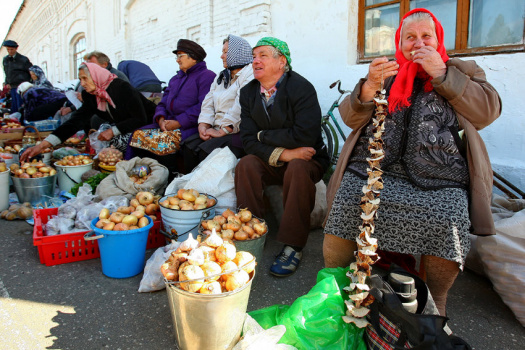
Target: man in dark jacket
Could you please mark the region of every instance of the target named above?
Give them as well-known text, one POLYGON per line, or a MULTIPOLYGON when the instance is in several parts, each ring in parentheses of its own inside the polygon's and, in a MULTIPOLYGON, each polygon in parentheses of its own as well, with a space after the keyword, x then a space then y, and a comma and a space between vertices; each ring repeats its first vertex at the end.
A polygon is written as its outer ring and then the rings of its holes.
POLYGON ((310 229, 310 216, 315 204, 315 185, 322 177, 329 164, 329 158, 321 134, 321 112, 314 86, 304 78, 291 70, 291 59, 287 44, 279 39, 267 37, 261 39, 253 49, 253 61, 254 79, 243 88, 240 95, 241 113, 240 135, 247 156, 243 157, 237 165, 235 173, 235 184, 238 206, 252 211, 255 216, 262 217, 264 213, 263 191, 265 186, 277 184, 283 185, 283 200, 284 210, 277 237, 285 245, 270 269, 270 273, 277 276, 288 276, 295 272, 302 256, 302 250, 306 243, 310 229))
POLYGON ((2 43, 6 48, 9 54, 3 58, 3 64, 5 75, 5 85, 10 91, 12 101, 11 102, 11 113, 17 112, 22 103, 21 97, 17 92, 18 86, 23 82, 29 82, 31 79, 29 69, 33 65, 27 57, 22 55, 17 52, 18 44, 12 40, 7 40, 2 43))

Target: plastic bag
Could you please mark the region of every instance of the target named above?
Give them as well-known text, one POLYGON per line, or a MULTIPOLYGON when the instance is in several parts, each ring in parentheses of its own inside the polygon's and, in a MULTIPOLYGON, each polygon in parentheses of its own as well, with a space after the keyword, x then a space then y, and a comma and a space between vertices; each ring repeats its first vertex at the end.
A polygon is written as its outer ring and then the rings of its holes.
POLYGON ((124 196, 130 199, 136 196, 139 191, 148 191, 156 193, 162 193, 167 183, 168 173, 168 169, 155 160, 150 158, 143 158, 135 157, 130 160, 117 163, 115 172, 111 173, 108 177, 101 181, 96 190, 96 194, 103 199, 112 196, 124 196), (137 184, 130 179, 131 170, 138 165, 144 165, 150 167, 151 173, 147 180, 141 184, 137 184))
POLYGON ((105 123, 101 125, 100 125, 99 129, 95 132, 91 133, 89 136, 90 147, 95 150, 97 154, 103 149, 107 147, 109 147, 110 143, 109 141, 104 141, 98 140, 98 137, 100 133, 112 127, 110 125, 106 123, 105 123))
POLYGON ((93 203, 83 208, 78 211, 77 216, 75 220, 75 228, 80 229, 84 229, 91 230, 90 224, 93 219, 98 217, 100 213, 104 206, 99 203, 93 203))
POLYGON ((246 318, 243 327, 243 338, 236 344, 232 350, 257 350, 261 349, 270 350, 296 350, 298 349, 290 345, 282 344, 278 344, 278 342, 286 331, 286 326, 278 325, 265 330, 250 316, 246 314, 246 318))
POLYGON ((521 324, 525 327, 525 286, 525 200, 521 199, 513 200, 508 200, 500 196, 494 195, 495 199, 492 204, 493 217, 497 234, 492 236, 477 236, 474 247, 478 252, 486 274, 491 281, 496 291, 513 312, 521 324))
POLYGON ((104 208, 108 208, 110 212, 115 212, 120 207, 125 206, 129 206, 129 200, 124 196, 111 196, 99 202, 104 208))
POLYGON ((346 276, 347 268, 322 269, 318 274, 316 285, 305 295, 296 299, 292 305, 275 305, 248 313, 265 329, 278 325, 286 326, 286 332, 279 342, 285 344, 292 345, 300 349, 310 349, 337 350, 341 349, 366 350, 366 344, 363 337, 364 329, 360 329, 352 324, 346 324, 342 319, 346 311, 343 294, 348 299, 342 289, 349 284, 349 280, 346 276))
POLYGON ((80 154, 80 152, 74 148, 70 147, 63 147, 53 151, 52 156, 54 159, 58 159, 60 160, 66 156, 71 155, 75 156, 80 154))
POLYGON ((68 203, 65 203, 59 207, 58 210, 58 216, 74 220, 75 219, 77 214, 77 210, 73 206, 68 203))
POLYGON ((60 234, 65 234, 82 230, 75 229, 74 226, 75 221, 69 218, 54 216, 45 224, 46 236, 50 236, 60 234))
POLYGON ((173 242, 165 247, 161 247, 156 250, 148 260, 144 269, 144 274, 139 286, 138 292, 149 292, 161 290, 165 288, 164 278, 160 270, 162 264, 164 264, 171 254, 171 252, 176 250, 180 246, 180 242, 171 241, 173 242))
POLYGON ((215 208, 217 213, 221 213, 229 208, 236 208, 236 200, 234 180, 234 171, 238 160, 228 147, 216 149, 211 153, 190 173, 175 179, 169 184, 165 192, 166 196, 175 193, 182 188, 190 188, 195 189, 201 193, 209 194, 217 198, 218 202, 215 208))
POLYGON ((123 153, 114 147, 113 146, 104 148, 98 152, 98 158, 100 162, 105 164, 111 166, 115 165, 117 162, 123 159, 123 153))
POLYGON ((92 189, 90 185, 88 184, 83 184, 79 189, 76 197, 71 199, 66 202, 69 205, 74 207, 77 211, 77 212, 89 205, 93 202, 96 196, 92 194, 92 189))

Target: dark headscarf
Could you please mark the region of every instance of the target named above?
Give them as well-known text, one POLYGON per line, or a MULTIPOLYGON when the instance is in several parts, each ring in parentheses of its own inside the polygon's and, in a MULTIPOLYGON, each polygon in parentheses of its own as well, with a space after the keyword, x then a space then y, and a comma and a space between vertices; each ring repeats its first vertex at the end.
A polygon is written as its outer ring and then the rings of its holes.
POLYGON ((250 45, 244 38, 236 36, 230 34, 228 37, 228 49, 226 63, 227 61, 227 68, 220 73, 216 83, 220 85, 224 79, 224 86, 228 88, 231 78, 231 71, 244 67, 249 64, 253 61, 252 49, 250 45))
POLYGON ((44 72, 39 66, 35 65, 33 65, 33 66, 29 68, 29 71, 34 73, 37 77, 37 78, 33 83, 34 87, 39 88, 41 88, 40 87, 53 89, 53 85, 51 83, 46 77, 44 72))

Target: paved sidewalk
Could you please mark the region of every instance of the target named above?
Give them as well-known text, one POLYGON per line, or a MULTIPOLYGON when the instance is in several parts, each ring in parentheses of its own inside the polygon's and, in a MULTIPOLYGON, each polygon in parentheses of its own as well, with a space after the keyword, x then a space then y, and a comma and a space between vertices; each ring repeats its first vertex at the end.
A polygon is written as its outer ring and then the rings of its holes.
MULTIPOLYGON (((32 245, 32 227, 23 221, 8 222, 0 219, 0 326, 0 349, 176 349, 166 290, 147 294, 137 292, 142 275, 126 279, 111 279, 102 274, 99 259, 48 267, 39 263, 37 248, 32 245)), ((487 279, 467 270, 460 274, 449 296, 448 308, 451 329, 478 350, 522 349, 525 342, 525 330, 495 292, 487 279)), ((306 294, 315 283, 317 271, 323 267, 322 252, 322 230, 312 230, 300 269, 292 277, 281 279, 271 276, 267 271, 281 247, 275 240, 275 233, 271 232, 268 238, 260 274, 254 282, 248 307, 249 311, 280 303, 290 304, 300 296, 306 294)), ((276 226, 270 217, 270 227, 276 226)))

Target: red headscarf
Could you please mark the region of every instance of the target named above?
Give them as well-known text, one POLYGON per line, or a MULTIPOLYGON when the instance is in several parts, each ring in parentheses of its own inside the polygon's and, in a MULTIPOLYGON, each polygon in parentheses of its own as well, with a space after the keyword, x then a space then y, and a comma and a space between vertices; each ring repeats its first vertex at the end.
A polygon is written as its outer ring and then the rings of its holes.
POLYGON ((97 108, 101 111, 106 111, 106 102, 110 104, 113 108, 117 108, 106 90, 106 89, 113 80, 117 78, 117 75, 114 74, 94 63, 84 62, 88 69, 92 79, 96 87, 95 91, 92 93, 96 95, 97 103, 97 108))
POLYGON ((416 76, 425 80, 424 89, 426 93, 433 89, 431 82, 432 78, 424 70, 421 65, 406 59, 403 54, 399 46, 401 30, 403 24, 403 20, 414 13, 419 12, 424 12, 429 14, 432 18, 435 24, 435 29, 438 42, 437 52, 441 55, 443 62, 447 62, 449 59, 444 44, 444 32, 441 24, 430 11, 422 8, 417 8, 407 13, 402 19, 399 27, 396 32, 395 39, 396 50, 395 57, 400 67, 395 80, 391 87, 390 94, 388 99, 389 103, 389 110, 391 113, 396 110, 408 107, 411 105, 410 97, 412 93, 414 80, 416 76))

